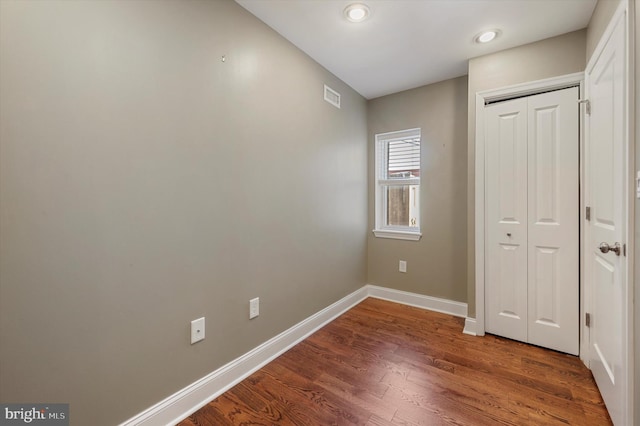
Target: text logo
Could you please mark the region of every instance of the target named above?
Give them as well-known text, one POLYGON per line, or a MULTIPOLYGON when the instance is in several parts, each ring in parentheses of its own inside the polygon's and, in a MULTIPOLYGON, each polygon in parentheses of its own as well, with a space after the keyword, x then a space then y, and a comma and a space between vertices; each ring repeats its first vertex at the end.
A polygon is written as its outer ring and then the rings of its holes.
POLYGON ((69 426, 69 404, 53 404, 28 403, 24 404, 0 404, 0 426, 32 425, 37 426, 69 426))

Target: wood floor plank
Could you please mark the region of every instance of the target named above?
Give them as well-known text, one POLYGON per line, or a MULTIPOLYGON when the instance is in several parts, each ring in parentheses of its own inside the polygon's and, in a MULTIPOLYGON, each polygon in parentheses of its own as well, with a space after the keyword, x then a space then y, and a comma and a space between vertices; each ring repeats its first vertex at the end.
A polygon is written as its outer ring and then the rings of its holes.
POLYGON ((388 421, 379 417, 374 414, 369 418, 369 419, 365 426, 394 426, 394 424, 390 421, 388 421))
POLYGON ((592 426, 611 425, 611 421, 589 370, 576 357, 494 336, 475 337, 462 334, 464 319, 378 299, 368 298, 181 422, 179 426, 267 425, 352 425, 375 426, 406 425, 449 425, 472 426, 495 425, 587 425, 592 426))

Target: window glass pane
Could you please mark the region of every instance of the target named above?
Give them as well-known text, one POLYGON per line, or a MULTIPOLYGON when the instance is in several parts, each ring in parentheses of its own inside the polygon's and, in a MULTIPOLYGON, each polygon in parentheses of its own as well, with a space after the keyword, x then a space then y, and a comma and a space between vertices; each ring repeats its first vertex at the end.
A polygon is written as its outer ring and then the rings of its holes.
POLYGON ((420 177, 420 137, 406 139, 388 142, 387 147, 387 167, 386 174, 388 179, 399 178, 420 177))
POLYGON ((376 231, 389 232, 387 238, 401 238, 401 233, 414 234, 419 236, 420 228, 419 195, 420 181, 421 133, 420 129, 410 129, 379 134, 375 135, 375 174, 377 183, 375 205, 375 221, 376 231))
POLYGON ((396 226, 419 227, 419 185, 394 185, 386 187, 387 205, 386 226, 396 226))

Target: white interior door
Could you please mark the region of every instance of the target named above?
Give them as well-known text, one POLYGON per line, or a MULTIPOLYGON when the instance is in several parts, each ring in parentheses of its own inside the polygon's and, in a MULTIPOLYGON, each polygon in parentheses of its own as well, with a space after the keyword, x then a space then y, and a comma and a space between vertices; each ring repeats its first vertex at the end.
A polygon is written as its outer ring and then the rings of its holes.
POLYGON ((486 152, 486 245, 485 328, 487 332, 522 341, 527 341, 527 154, 527 99, 520 99, 491 105, 485 108, 486 152))
POLYGON ((590 331, 589 364, 614 424, 619 425, 628 424, 624 410, 628 377, 628 371, 625 359, 626 345, 626 278, 624 272, 626 261, 623 253, 599 249, 601 242, 611 245, 622 244, 625 236, 625 185, 624 178, 626 171, 624 148, 625 144, 626 91, 625 20, 620 16, 618 23, 586 77, 587 92, 591 105, 591 113, 588 117, 586 201, 591 210, 591 218, 587 226, 586 264, 587 286, 590 290, 590 331))
POLYGON ((579 129, 578 87, 574 87, 529 97, 528 102, 528 303, 528 342, 533 344, 576 355, 579 353, 579 129))
POLYGON ((490 105, 485 108, 486 186, 486 234, 485 331, 506 337, 574 354, 579 352, 579 193, 578 88, 570 88, 490 105))

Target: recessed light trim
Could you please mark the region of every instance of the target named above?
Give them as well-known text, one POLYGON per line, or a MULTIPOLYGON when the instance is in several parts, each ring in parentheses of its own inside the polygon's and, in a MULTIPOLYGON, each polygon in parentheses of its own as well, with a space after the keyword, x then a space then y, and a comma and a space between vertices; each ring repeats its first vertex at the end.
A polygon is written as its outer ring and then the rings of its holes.
POLYGON ((478 34, 474 39, 476 43, 482 44, 490 42, 496 39, 500 34, 500 30, 496 29, 492 29, 494 30, 490 30, 484 31, 478 34))
POLYGON ((357 23, 366 20, 370 13, 369 7, 364 4, 360 3, 355 3, 348 6, 344 9, 344 17, 351 22, 357 23))

